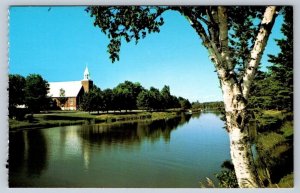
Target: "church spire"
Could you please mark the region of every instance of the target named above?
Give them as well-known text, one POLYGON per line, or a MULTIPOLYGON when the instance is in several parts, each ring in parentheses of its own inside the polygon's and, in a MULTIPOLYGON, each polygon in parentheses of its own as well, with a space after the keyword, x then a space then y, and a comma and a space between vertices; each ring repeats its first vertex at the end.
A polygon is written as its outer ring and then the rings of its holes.
POLYGON ((90 80, 90 75, 87 65, 86 66, 84 73, 84 79, 82 80, 90 80))

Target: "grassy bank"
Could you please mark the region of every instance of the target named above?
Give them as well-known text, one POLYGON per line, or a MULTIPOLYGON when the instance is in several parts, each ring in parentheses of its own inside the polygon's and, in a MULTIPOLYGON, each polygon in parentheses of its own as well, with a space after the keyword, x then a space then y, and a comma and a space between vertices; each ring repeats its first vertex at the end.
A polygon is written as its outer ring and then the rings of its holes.
MULTIPOLYGON (((278 111, 274 110, 266 110, 255 114, 255 119, 257 127, 257 134, 254 141, 256 152, 254 156, 256 167, 260 181, 264 184, 264 187, 271 188, 292 188, 294 184, 293 159, 294 159, 293 148, 293 117, 291 112, 278 111)), ((238 187, 237 181, 235 175, 234 168, 231 161, 226 161, 221 165, 222 169, 219 173, 215 174, 219 181, 219 186, 225 188, 234 187, 238 187)), ((209 178, 206 182, 202 183, 202 187, 218 187, 212 183, 209 178)))
POLYGON ((70 125, 83 124, 93 124, 107 122, 105 123, 124 121, 143 120, 147 119, 151 120, 155 120, 173 118, 179 115, 180 113, 179 111, 157 112, 128 112, 108 113, 94 114, 90 114, 86 112, 74 111, 54 111, 42 114, 38 114, 28 115, 22 121, 10 119, 9 122, 9 126, 10 130, 22 129, 33 128, 45 128, 49 127, 70 125))
POLYGON ((257 164, 259 167, 258 171, 261 181, 268 187, 274 187, 272 188, 280 187, 284 187, 289 188, 293 187, 293 157, 294 159, 293 150, 293 123, 292 118, 290 113, 278 111, 264 111, 261 116, 256 116, 259 124, 258 129, 258 134, 255 142, 257 149, 258 157, 256 160, 257 164))

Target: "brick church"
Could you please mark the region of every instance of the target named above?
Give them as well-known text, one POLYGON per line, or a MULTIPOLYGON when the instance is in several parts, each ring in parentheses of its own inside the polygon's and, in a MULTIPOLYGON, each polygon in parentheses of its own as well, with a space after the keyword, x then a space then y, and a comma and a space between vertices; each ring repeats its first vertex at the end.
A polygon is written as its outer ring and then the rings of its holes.
POLYGON ((89 91, 92 87, 93 86, 93 82, 90 78, 90 74, 88 68, 86 67, 84 72, 84 76, 83 80, 79 81, 56 82, 49 82, 49 91, 48 96, 49 96, 54 100, 56 101, 58 107, 59 107, 63 110, 78 110, 79 108, 80 102, 84 93, 89 91), (61 98, 65 98, 63 103, 62 105, 59 99, 61 98))

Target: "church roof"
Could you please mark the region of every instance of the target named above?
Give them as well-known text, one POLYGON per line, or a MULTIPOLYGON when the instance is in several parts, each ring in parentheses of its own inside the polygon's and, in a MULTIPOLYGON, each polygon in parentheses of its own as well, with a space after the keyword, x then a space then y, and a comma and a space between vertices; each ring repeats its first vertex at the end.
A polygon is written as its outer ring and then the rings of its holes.
POLYGON ((48 96, 53 97, 60 97, 60 89, 63 89, 65 92, 65 97, 77 97, 82 87, 82 85, 81 81, 70 81, 66 82, 49 82, 49 91, 48 96))

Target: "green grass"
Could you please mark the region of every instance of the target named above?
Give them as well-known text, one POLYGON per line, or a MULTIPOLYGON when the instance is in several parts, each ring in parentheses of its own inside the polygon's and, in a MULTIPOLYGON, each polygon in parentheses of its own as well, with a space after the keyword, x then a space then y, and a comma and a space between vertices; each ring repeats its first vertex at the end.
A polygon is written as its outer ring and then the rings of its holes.
POLYGON ((288 121, 286 122, 282 125, 282 126, 280 130, 281 131, 283 132, 283 136, 287 138, 288 137, 289 137, 293 136, 293 123, 292 121, 288 121))
POLYGON ((126 112, 128 113, 123 112, 103 114, 90 114, 86 112, 76 111, 50 111, 52 112, 38 114, 34 114, 31 120, 27 119, 28 120, 19 121, 11 119, 9 121, 9 128, 12 129, 37 128, 43 128, 55 126, 69 125, 82 124, 91 124, 105 122, 117 122, 122 121, 143 120, 148 119, 153 120, 173 118, 179 114, 176 112, 126 112))
POLYGON ((263 113, 263 115, 270 117, 275 117, 281 119, 283 119, 284 113, 283 111, 273 110, 264 110, 263 113))
POLYGON ((40 128, 44 128, 58 126, 72 125, 81 124, 85 124, 85 120, 44 120, 40 118, 39 119, 35 119, 35 121, 34 122, 24 121, 18 121, 10 119, 9 122, 9 126, 10 130, 21 129, 25 129, 40 128))
POLYGON ((277 185, 279 186, 277 187, 284 188, 290 188, 294 187, 294 174, 292 173, 290 174, 289 174, 283 177, 277 185))
POLYGON ((276 145, 285 141, 285 137, 282 135, 274 132, 270 132, 265 134, 260 134, 257 139, 257 147, 264 150, 265 151, 269 151, 273 149, 276 145))
POLYGON ((256 116, 260 127, 258 131, 259 133, 256 139, 256 145, 257 149, 260 159, 257 165, 259 166, 258 171, 260 179, 269 181, 268 187, 274 187, 272 188, 281 187, 293 187, 293 173, 291 173, 292 169, 293 149, 293 121, 287 118, 288 116, 291 117, 292 113, 288 113, 279 111, 271 110, 261 112, 261 116, 256 116))

